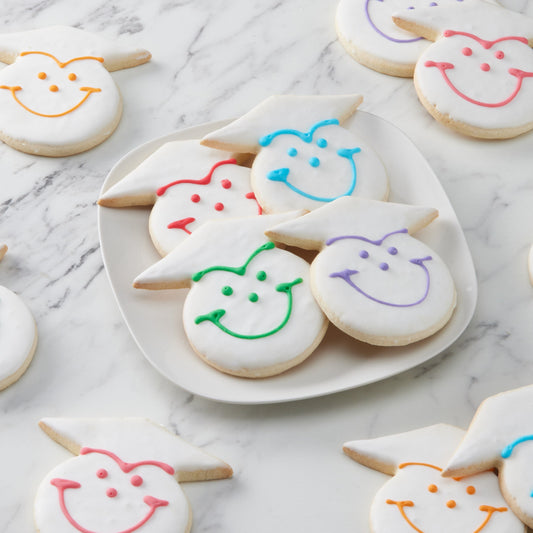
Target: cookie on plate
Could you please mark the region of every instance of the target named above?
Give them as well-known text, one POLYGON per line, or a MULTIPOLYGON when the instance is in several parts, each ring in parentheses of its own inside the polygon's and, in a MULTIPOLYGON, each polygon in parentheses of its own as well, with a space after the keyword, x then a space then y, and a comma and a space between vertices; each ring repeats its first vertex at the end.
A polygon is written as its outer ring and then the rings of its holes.
POLYGON ((165 256, 205 221, 230 217, 250 216, 262 213, 250 186, 250 169, 237 164, 242 155, 211 149, 199 144, 199 140, 186 140, 165 143, 131 172, 104 193, 98 201, 99 205, 110 207, 121 207, 153 205, 149 220, 149 231, 153 242, 160 255, 165 256))
POLYGON ((405 345, 430 336, 444 326, 452 315, 456 302, 455 286, 448 268, 439 256, 425 244, 410 235, 431 222, 438 214, 437 209, 346 197, 301 217, 269 228, 267 235, 275 241, 302 248, 320 251, 311 266, 311 285, 315 298, 332 323, 352 337, 374 345, 387 346, 405 345))
POLYGON ((207 135, 201 141, 204 145, 219 149, 257 154, 252 166, 252 188, 265 213, 275 213, 299 209, 312 210, 328 203, 339 197, 352 195, 382 200, 387 200, 389 186, 385 169, 377 154, 358 136, 341 125, 353 115, 363 98, 358 95, 324 96, 301 96, 287 95, 270 97, 240 118, 226 126, 207 135))
POLYGON ((183 313, 184 330, 193 349, 206 363, 223 372, 241 377, 258 378, 278 374, 304 361, 321 342, 327 327, 327 321, 313 297, 309 284, 309 264, 301 258, 285 250, 277 248, 263 233, 269 227, 294 218, 302 213, 289 213, 207 222, 163 259, 138 276, 133 285, 138 288, 161 289, 191 287, 184 304, 183 313))
POLYGON ((437 2, 428 0, 341 0, 338 6, 336 14, 336 27, 339 40, 350 55, 358 62, 374 70, 390 75, 405 77, 412 77, 416 62, 421 53, 429 46, 430 42, 419 36, 404 30, 395 25, 392 19, 392 14, 401 9, 417 9, 421 7, 439 7, 450 2, 459 2, 463 0, 441 0, 437 2))
MULTIPOLYGON (((0 286, 0 390, 4 389, 19 379, 26 370, 31 362, 36 349, 38 336, 35 321, 30 311, 20 297, 5 287, 0 286)), ((0 245, 0 261, 7 251, 7 245, 0 245)))
POLYGON ((494 468, 498 469, 501 490, 509 506, 521 520, 529 526, 533 526, 533 386, 527 386, 498 394, 490 397, 481 403, 469 427, 465 436, 446 466, 443 476, 457 476, 468 475, 494 468))
POLYGON ((464 434, 463 430, 443 423, 411 431, 378 438, 348 442, 344 446, 344 452, 354 460, 368 467, 393 476, 375 495, 370 512, 371 529, 373 533, 410 533, 414 531, 438 533, 463 532, 504 533, 525 533, 525 527, 508 508, 499 489, 497 476, 490 471, 466 478, 445 478, 441 476, 442 469, 464 434))
POLYGON ((0 35, 0 61, 10 64, 0 71, 0 139, 18 150, 33 154, 51 156, 66 156, 87 150, 99 144, 112 134, 119 122, 122 111, 122 101, 119 90, 109 72, 142 64, 151 59, 149 52, 119 45, 100 36, 75 28, 64 26, 53 26, 47 28, 0 35))
POLYGON ((430 8, 402 11, 394 15, 394 22, 403 28, 435 41, 421 56, 417 63, 414 78, 417 93, 422 104, 436 120, 457 131, 471 136, 483 138, 507 138, 516 136, 533 128, 533 51, 530 46, 533 42, 533 19, 482 0, 465 0, 460 3, 443 6, 437 13, 430 8))
POLYGON ((101 419, 45 418, 39 424, 48 436, 77 456, 61 463, 46 476, 38 488, 35 500, 35 525, 39 533, 105 532, 184 533, 191 531, 192 515, 189 504, 178 482, 221 479, 233 476, 231 467, 222 461, 189 444, 163 427, 141 418, 101 419))

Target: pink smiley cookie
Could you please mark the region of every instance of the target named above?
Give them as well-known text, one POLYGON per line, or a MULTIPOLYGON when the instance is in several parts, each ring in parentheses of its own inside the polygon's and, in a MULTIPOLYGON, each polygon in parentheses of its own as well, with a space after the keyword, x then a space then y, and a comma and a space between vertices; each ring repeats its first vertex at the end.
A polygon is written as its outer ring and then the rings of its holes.
POLYGON ((242 156, 208 148, 199 144, 197 140, 167 142, 145 160, 135 169, 103 194, 98 202, 101 206, 118 207, 153 205, 149 221, 149 230, 155 247, 162 256, 167 254, 188 237, 195 229, 208 220, 217 220, 229 217, 251 216, 262 212, 250 187, 250 169, 236 164, 242 156))
POLYGON ((0 61, 10 64, 0 72, 0 139, 18 150, 33 154, 51 156, 65 156, 85 151, 102 142, 113 133, 121 117, 122 103, 120 93, 109 71, 132 67, 144 63, 150 59, 150 54, 144 50, 126 48, 82 30, 64 26, 55 26, 42 29, 0 35, 0 61))
POLYGON ((392 476, 375 495, 370 512, 370 523, 372 533, 525 533, 525 527, 510 510, 499 490, 497 476, 491 471, 464 478, 442 478, 443 467, 464 434, 464 430, 444 424, 439 424, 404 433, 371 439, 348 442, 344 446, 344 451, 349 457, 366 466, 392 476))
POLYGON ((415 85, 419 98, 428 111, 440 122, 467 135, 483 138, 507 138, 516 136, 533 128, 533 51, 530 46, 533 42, 533 19, 481 0, 465 0, 460 4, 443 7, 437 14, 429 9, 406 10, 395 14, 394 20, 399 26, 435 41, 420 57, 415 70, 415 85))
POLYGON ((41 420, 40 426, 50 437, 77 456, 57 465, 41 482, 35 498, 35 524, 39 533, 147 533, 186 533, 190 531, 192 516, 189 504, 178 482, 230 478, 233 470, 224 462, 187 443, 161 426, 141 418, 109 419, 85 419, 51 418, 41 420))

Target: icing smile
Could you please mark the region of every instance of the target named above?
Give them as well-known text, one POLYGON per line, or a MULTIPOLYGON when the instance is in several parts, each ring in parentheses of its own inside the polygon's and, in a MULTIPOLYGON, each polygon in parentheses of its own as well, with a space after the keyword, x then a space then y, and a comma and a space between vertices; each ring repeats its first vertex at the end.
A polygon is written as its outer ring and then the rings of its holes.
POLYGON ((66 115, 72 112, 81 106, 89 98, 91 94, 102 91, 101 89, 92 87, 81 87, 80 91, 87 93, 83 97, 77 104, 65 111, 60 113, 54 114, 47 114, 36 111, 32 109, 25 104, 17 97, 17 92, 23 89, 19 86, 11 86, 1 85, 0 89, 5 89, 10 91, 15 101, 22 107, 26 110, 33 114, 43 117, 50 118, 54 118, 66 115))
MULTIPOLYGON (((422 40, 422 37, 409 38, 405 39, 397 38, 391 36, 384 32, 376 26, 369 11, 369 5, 372 0, 365 0, 365 13, 368 21, 372 28, 380 35, 386 39, 393 42, 398 43, 409 43, 416 42, 422 40)), ((377 0, 379 2, 383 4, 384 0, 377 0)))

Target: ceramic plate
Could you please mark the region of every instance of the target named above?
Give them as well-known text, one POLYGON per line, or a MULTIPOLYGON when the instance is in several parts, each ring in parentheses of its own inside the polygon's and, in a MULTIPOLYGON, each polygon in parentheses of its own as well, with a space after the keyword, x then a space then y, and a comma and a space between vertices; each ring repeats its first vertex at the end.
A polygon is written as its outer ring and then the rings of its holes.
MULTIPOLYGON (((451 205, 439 181, 417 148, 399 129, 375 115, 359 111, 344 126, 361 136, 378 152, 387 169, 391 186, 390 201, 437 207, 441 215, 429 226, 415 235, 433 248, 447 263, 455 280, 458 296, 457 307, 450 321, 441 331, 427 339, 405 347, 374 347, 353 340, 332 326, 318 349, 302 364, 278 376, 257 380, 239 378, 220 373, 204 363, 194 354, 186 339, 181 321, 181 308, 187 290, 149 291, 132 289, 132 280, 145 269, 160 259, 151 242, 148 231, 149 208, 98 208, 99 232, 104 263, 117 301, 130 332, 148 361, 168 379, 192 393, 216 400, 233 403, 252 404, 281 402, 320 396, 365 385, 405 371, 430 359, 450 346, 466 328, 474 312, 477 296, 477 284, 473 263, 464 235, 451 205)), ((142 145, 122 158, 111 171, 103 185, 102 193, 117 182, 165 142, 199 138, 228 122, 220 122, 184 129, 142 145)))

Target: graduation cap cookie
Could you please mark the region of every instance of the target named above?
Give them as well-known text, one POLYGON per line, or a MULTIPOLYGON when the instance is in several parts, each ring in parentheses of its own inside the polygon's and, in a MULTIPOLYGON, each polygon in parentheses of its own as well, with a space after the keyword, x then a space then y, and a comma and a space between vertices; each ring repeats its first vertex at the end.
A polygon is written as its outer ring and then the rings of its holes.
POLYGON ((487 399, 481 403, 462 442, 458 447, 446 466, 444 475, 449 476, 466 475, 497 467, 499 475, 501 490, 510 508, 529 526, 533 528, 533 385, 497 394, 487 399))
POLYGON ((370 512, 371 529, 373 533, 426 533, 525 533, 525 527, 508 508, 499 489, 497 476, 492 471, 465 478, 445 478, 441 475, 443 466, 463 436, 465 431, 442 423, 409 432, 372 439, 348 442, 344 446, 344 452, 354 460, 366 466, 392 476, 375 495, 370 512))
POLYGON ((53 469, 40 484, 35 499, 35 525, 40 533, 104 532, 109 533, 186 533, 190 531, 192 516, 189 504, 178 482, 219 479, 231 477, 232 469, 224 462, 189 444, 163 427, 141 418, 116 419, 112 418, 93 419, 48 418, 40 422, 41 428, 54 440, 77 456, 67 460, 53 469))
POLYGON ((383 200, 388 198, 388 181, 384 167, 376 153, 357 136, 341 125, 353 114, 363 99, 358 95, 326 96, 271 96, 243 116, 226 126, 209 134, 202 139, 202 144, 218 149, 257 154, 252 166, 252 188, 266 213, 274 213, 299 209, 313 210, 339 197, 352 195, 383 200))
POLYGON ((0 71, 0 139, 16 149, 33 154, 51 156, 65 156, 85 151, 102 142, 113 133, 120 119, 122 111, 122 102, 119 90, 109 72, 142 64, 151 59, 149 52, 116 44, 100 36, 75 28, 64 26, 54 26, 46 28, 0 35, 0 61, 10 64, 0 71))
MULTIPOLYGON (((35 321, 30 311, 20 297, 5 287, 0 286, 0 390, 4 389, 19 379, 26 370, 31 362, 36 349, 38 336, 35 321)), ((0 261, 7 251, 7 245, 0 245, 0 261)))
POLYGON ((194 350, 204 361, 220 371, 243 377, 265 377, 280 373, 300 363, 312 353, 326 333, 327 321, 313 297, 309 284, 309 264, 298 256, 276 247, 263 233, 269 227, 294 218, 301 212, 277 214, 207 222, 163 259, 138 276, 133 285, 138 288, 159 289, 191 287, 184 302, 183 323, 186 335, 194 350))
POLYGON ((149 229, 154 245, 162 256, 166 255, 203 223, 208 220, 261 214, 261 210, 250 187, 250 169, 239 165, 238 161, 242 156, 205 147, 199 144, 199 140, 185 140, 166 143, 145 160, 136 168, 103 194, 98 202, 101 206, 118 207, 153 205, 149 220, 149 229))
POLYGON ((463 0, 463 2, 447 5, 435 10, 425 8, 396 12, 393 20, 401 27, 419 35, 435 41, 421 56, 417 63, 414 77, 416 89, 421 102, 435 119, 456 130, 475 137, 490 138, 506 138, 515 136, 533 129, 533 19, 482 0, 463 0))
POLYGON ((429 336, 444 326, 452 314, 456 301, 456 293, 453 280, 447 267, 435 252, 411 235, 431 222, 438 214, 437 209, 346 197, 339 199, 300 218, 270 227, 266 234, 272 239, 286 244, 320 251, 311 266, 311 286, 315 297, 328 318, 339 328, 355 338, 371 344, 386 346, 405 345, 429 336))

